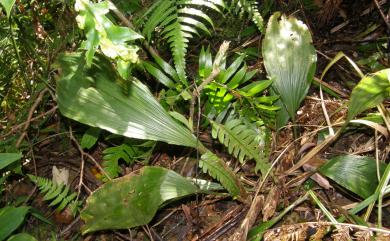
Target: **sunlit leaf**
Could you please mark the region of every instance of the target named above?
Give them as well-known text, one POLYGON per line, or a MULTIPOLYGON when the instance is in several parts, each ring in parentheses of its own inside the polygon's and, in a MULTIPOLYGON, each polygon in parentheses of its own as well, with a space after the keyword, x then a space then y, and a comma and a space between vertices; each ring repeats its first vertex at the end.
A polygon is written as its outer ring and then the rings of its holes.
POLYGON ((367 109, 372 108, 384 101, 385 99, 390 97, 390 69, 384 69, 373 74, 365 77, 356 85, 351 94, 351 98, 349 103, 348 110, 347 122, 353 119, 357 115, 367 109))
MULTIPOLYGON (((318 169, 321 174, 330 178, 341 186, 364 198, 368 197, 374 193, 377 187, 378 183, 376 160, 372 158, 368 157, 359 156, 353 155, 345 155, 341 156, 337 156, 331 159, 318 169)), ((381 163, 379 169, 382 174, 386 167, 386 164, 381 163)))
POLYGON ((83 62, 83 57, 79 54, 70 54, 62 56, 59 60, 59 64, 62 68, 62 75, 57 84, 57 92, 59 108, 62 114, 70 118, 91 126, 98 127, 114 133, 133 138, 151 140, 161 141, 173 144, 193 147, 197 147, 197 141, 190 131, 172 118, 155 99, 146 86, 137 80, 131 82, 126 95, 115 81, 119 79, 112 67, 111 63, 102 57, 96 59, 91 69, 88 69, 83 62))
MULTIPOLYGON (((285 108, 288 113, 290 118, 295 119, 296 112, 307 93, 315 71, 316 63, 316 55, 315 50, 312 44, 312 39, 309 31, 306 25, 293 17, 289 17, 281 16, 280 21, 278 20, 281 14, 277 12, 270 18, 263 43, 263 54, 265 67, 269 76, 273 81, 272 85, 276 92, 280 95, 282 104, 280 107, 285 108)), ((287 123, 279 123, 279 127, 287 123)), ((287 122, 283 119, 282 121, 287 122)))
POLYGON ((137 46, 128 44, 127 42, 138 39, 143 38, 140 34, 129 28, 116 25, 105 15, 108 14, 109 10, 114 8, 109 1, 103 1, 96 3, 91 2, 88 0, 77 0, 75 4, 75 8, 79 15, 76 18, 79 28, 85 30, 87 39, 83 42, 82 47, 87 50, 86 58, 88 66, 90 66, 94 55, 98 47, 108 57, 118 60, 118 65, 125 66, 128 64, 138 62, 138 57, 137 52, 139 48, 137 46))
POLYGON ((16 1, 17 0, 0 0, 0 2, 3 6, 6 12, 8 18, 10 17, 12 9, 16 1))
POLYGON ((98 230, 131 228, 149 223, 152 219, 160 206, 166 201, 201 192, 199 188, 190 181, 181 176, 175 172, 161 167, 144 167, 137 175, 131 174, 125 176, 106 183, 94 192, 87 200, 86 208, 81 213, 81 218, 85 221, 85 225, 82 229, 82 233, 86 233, 98 230))

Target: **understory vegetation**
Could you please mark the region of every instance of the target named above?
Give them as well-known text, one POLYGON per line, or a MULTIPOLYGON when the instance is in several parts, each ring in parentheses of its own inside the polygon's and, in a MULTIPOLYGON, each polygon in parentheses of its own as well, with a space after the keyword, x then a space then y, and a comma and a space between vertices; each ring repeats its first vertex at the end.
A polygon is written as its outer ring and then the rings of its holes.
POLYGON ((389 163, 390 97, 389 38, 390 24, 387 1, 312 0, 265 1, 243 0, 82 0, 50 1, 0 0, 0 240, 337 240, 390 240, 390 167, 389 163))

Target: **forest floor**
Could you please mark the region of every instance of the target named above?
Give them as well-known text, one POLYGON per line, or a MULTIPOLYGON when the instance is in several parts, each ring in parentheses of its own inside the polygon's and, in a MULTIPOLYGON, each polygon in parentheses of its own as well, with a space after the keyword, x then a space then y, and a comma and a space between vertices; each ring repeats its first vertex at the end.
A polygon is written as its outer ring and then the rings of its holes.
MULTIPOLYGON (((323 1, 318 11, 309 11, 299 4, 291 5, 279 1, 279 10, 297 17, 307 24, 311 32, 318 59, 314 82, 298 113, 296 125, 300 138, 294 138, 292 123, 272 135, 272 151, 269 159, 272 163, 276 161, 273 171, 273 176, 263 184, 257 209, 260 214, 253 226, 278 215, 287 207, 302 196, 310 170, 323 164, 325 160, 337 155, 351 154, 370 156, 388 163, 390 149, 388 139, 378 138, 379 134, 367 127, 358 127, 347 135, 342 136, 325 150, 320 152, 300 170, 295 171, 288 175, 284 175, 303 155, 316 146, 321 137, 320 129, 326 129, 325 108, 331 123, 338 123, 346 114, 345 103, 360 77, 346 59, 337 62, 329 71, 323 81, 323 102, 320 94, 319 79, 327 64, 341 51, 358 62, 360 67, 364 73, 371 73, 389 66, 390 52, 384 47, 388 44, 390 29, 386 25, 374 1, 336 1, 323 1)), ((28 218, 25 230, 40 240, 46 240, 55 232, 59 240, 173 240, 237 240, 243 220, 247 217, 249 205, 232 199, 228 196, 200 194, 175 202, 161 208, 149 224, 135 229, 98 232, 81 237, 80 230, 82 223, 79 216, 74 217, 67 212, 57 213, 42 200, 42 196, 30 190, 35 190, 35 186, 29 182, 16 180, 7 187, 3 198, 16 200, 24 195, 31 195, 31 205, 39 210, 55 224, 44 224, 36 218, 28 218)), ((63 134, 63 125, 69 121, 56 112, 52 112, 46 122, 46 128, 42 130, 34 128, 34 119, 27 134, 39 136, 40 142, 30 149, 31 162, 24 166, 25 172, 44 177, 51 178, 53 166, 70 170, 69 182, 72 187, 78 187, 80 178, 80 149, 68 134, 63 134)), ((327 230, 329 221, 320 209, 312 202, 306 201, 296 207, 285 215, 265 233, 266 240, 305 240, 311 237, 314 240, 342 240, 349 235, 362 241, 365 236, 361 230, 346 226, 347 231, 340 229, 329 234, 327 230)), ((149 165, 161 166, 175 171, 184 176, 210 177, 197 172, 198 162, 195 151, 159 143, 149 160, 149 165)), ((339 188, 336 183, 317 174, 312 177, 315 192, 327 209, 336 215, 348 206, 356 204, 359 198, 339 188)), ((83 190, 81 194, 84 198, 103 183, 95 163, 86 161, 84 168, 83 190)), ((227 163, 235 170, 245 184, 254 190, 259 186, 259 177, 253 173, 254 163, 249 162, 241 166, 235 161, 226 156, 227 163)), ((217 153, 221 146, 212 139, 210 132, 202 132, 200 136, 203 143, 210 147, 217 153)), ((100 164, 106 144, 98 143, 96 147, 88 153, 100 164)), ((383 209, 383 228, 390 230, 390 204, 383 209)), ((0 136, 4 138, 9 133, 22 133, 24 127, 23 122, 13 124, 20 129, 4 129, 0 136)), ((244 40, 248 47, 258 47, 262 39, 260 35, 244 40)), ((122 174, 127 174, 142 168, 142 163, 137 163, 130 167, 122 166, 122 174)), ((231 49, 239 48, 243 41, 231 36, 231 49)), ((390 5, 386 1, 378 1, 383 12, 390 5)), ((261 68, 261 60, 252 62, 252 68, 261 68)), ((46 103, 46 112, 54 107, 56 102, 46 103)), ((8 112, 5 120, 13 122, 13 112, 8 112)), ((376 215, 371 215, 368 223, 376 223, 376 215)), ((83 128, 74 123, 72 129, 83 128)), ((390 240, 390 236, 383 236, 381 240, 390 240)), ((227 37, 225 33, 220 33, 223 40, 227 37)), ((390 103, 386 101, 385 106, 389 107, 390 103)))

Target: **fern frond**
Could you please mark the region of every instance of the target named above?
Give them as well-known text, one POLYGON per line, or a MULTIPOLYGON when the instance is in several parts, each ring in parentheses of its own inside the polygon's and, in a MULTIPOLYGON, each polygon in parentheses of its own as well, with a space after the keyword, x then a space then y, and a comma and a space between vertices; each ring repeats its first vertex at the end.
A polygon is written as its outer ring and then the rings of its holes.
POLYGON ((200 160, 199 165, 205 173, 209 173, 209 175, 218 180, 226 190, 230 193, 232 197, 236 197, 240 196, 245 199, 246 193, 237 177, 229 167, 217 156, 213 152, 208 151, 202 155, 200 160))
POLYGON ((264 20, 258 8, 258 4, 257 1, 253 0, 233 0, 230 5, 231 6, 229 7, 234 9, 232 10, 240 15, 244 15, 242 14, 247 13, 249 17, 255 24, 261 33, 264 29, 264 20))
POLYGON ((66 206, 70 209, 72 214, 75 215, 78 211, 80 207, 81 202, 76 199, 78 195, 74 192, 71 192, 69 187, 63 184, 55 184, 52 180, 45 178, 28 174, 28 176, 32 182, 34 182, 38 187, 41 193, 44 195, 43 200, 50 201, 49 206, 57 206, 57 211, 62 211, 66 206))
POLYGON ((256 161, 256 165, 260 170, 263 175, 266 173, 269 167, 269 163, 267 161, 264 157, 262 148, 264 148, 266 141, 264 133, 260 133, 260 130, 254 125, 249 124, 244 122, 240 119, 234 119, 232 118, 227 120, 224 124, 214 121, 210 120, 212 124, 212 136, 217 139, 224 145, 228 148, 228 152, 233 155, 242 163, 246 160, 254 159, 256 161))
MULTIPOLYGON (((119 176, 121 169, 119 165, 119 160, 122 160, 126 162, 126 164, 131 165, 137 160, 143 161, 148 160, 154 148, 155 142, 153 141, 147 141, 139 144, 124 143, 118 146, 111 147, 107 148, 103 151, 104 156, 103 157, 103 161, 102 166, 105 171, 111 178, 115 178, 119 176)), ((103 180, 108 181, 104 176, 103 180)))
POLYGON ((180 81, 187 85, 187 78, 185 72, 186 63, 185 58, 187 51, 189 41, 194 35, 199 35, 198 30, 200 30, 210 35, 209 29, 206 24, 214 28, 212 20, 205 12, 201 7, 215 10, 215 11, 220 12, 225 6, 222 0, 160 0, 153 6, 153 10, 149 14, 149 18, 145 24, 143 30, 144 35, 147 36, 149 42, 153 33, 159 30, 163 38, 168 42, 171 49, 176 70, 179 77, 180 81))

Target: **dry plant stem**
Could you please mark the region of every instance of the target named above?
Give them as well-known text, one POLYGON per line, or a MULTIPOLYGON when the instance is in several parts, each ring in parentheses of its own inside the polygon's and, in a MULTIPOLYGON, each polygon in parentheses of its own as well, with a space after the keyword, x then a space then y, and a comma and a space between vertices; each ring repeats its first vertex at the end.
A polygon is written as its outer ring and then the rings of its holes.
POLYGON ((32 118, 33 115, 36 109, 42 100, 45 93, 49 91, 49 90, 47 87, 41 91, 34 102, 29 111, 28 116, 23 128, 23 132, 15 144, 16 148, 19 148, 21 143, 26 136, 27 134, 27 130, 30 125, 32 118))
POLYGON ((385 15, 381 9, 379 2, 376 0, 374 0, 374 2, 377 8, 380 13, 380 14, 388 28, 390 31, 390 25, 389 18, 386 16, 385 15))
MULTIPOLYGON (((32 145, 30 145, 30 149, 29 153, 31 153, 31 158, 33 163, 34 171, 34 175, 37 176, 38 176, 37 171, 37 169, 35 157, 33 150, 32 145)), ((34 183, 34 186, 33 191, 32 189, 24 202, 24 205, 28 205, 27 204, 30 199, 34 194, 38 187, 37 184, 34 183)))
POLYGON ((287 150, 294 145, 295 141, 299 140, 300 139, 296 139, 286 147, 285 148, 279 155, 272 164, 270 168, 268 170, 262 181, 258 183, 254 197, 247 214, 240 226, 243 231, 241 235, 241 240, 245 240, 246 237, 249 230, 253 225, 260 211, 260 207, 258 206, 262 206, 260 202, 261 200, 259 194, 263 186, 267 180, 272 170, 287 150))
POLYGON ((332 124, 331 124, 329 116, 327 111, 326 108, 324 101, 322 89, 322 85, 320 83, 320 91, 321 105, 326 122, 328 126, 329 132, 330 135, 333 136, 335 135, 334 131, 332 127, 332 124))
POLYGON ((341 97, 346 98, 350 97, 345 93, 341 91, 329 84, 325 82, 320 80, 319 78, 315 77, 312 79, 319 84, 321 87, 321 85, 325 86, 325 87, 330 89, 341 96, 341 97))
POLYGON ((81 187, 83 186, 84 168, 85 165, 84 152, 81 147, 78 143, 78 141, 74 138, 72 128, 70 125, 69 130, 69 135, 71 140, 75 143, 77 143, 76 145, 80 153, 81 157, 81 162, 80 175, 78 187, 78 191, 76 199, 77 201, 81 192, 81 187))
POLYGON ((6 138, 7 136, 11 135, 17 130, 21 128, 26 125, 26 123, 30 122, 30 123, 54 112, 58 109, 58 106, 54 106, 53 108, 35 117, 28 121, 26 121, 10 128, 12 129, 7 133, 1 136, 0 139, 6 138))
MULTIPOLYGON (((76 146, 82 157, 85 156, 93 162, 99 170, 100 171, 105 175, 108 180, 112 180, 111 178, 100 165, 95 159, 96 158, 92 157, 89 153, 83 151, 83 150, 78 142, 74 137, 73 134, 70 134, 70 138, 74 143, 76 146)), ((81 183, 82 185, 82 181, 81 179, 81 183)), ((71 131, 70 133, 72 133, 71 131)))
POLYGON ((304 156, 301 160, 288 170, 287 169, 286 174, 291 174, 296 170, 301 167, 309 161, 317 154, 320 152, 332 143, 339 137, 343 128, 340 128, 333 136, 329 136, 321 143, 315 147, 304 156))
POLYGON ((253 201, 244 220, 242 222, 238 231, 237 236, 234 237, 234 240, 240 240, 244 241, 247 239, 247 235, 249 231, 249 229, 253 226, 256 221, 258 215, 262 209, 264 205, 264 197, 262 196, 256 196, 253 201))
POLYGON ((380 113, 381 114, 384 121, 388 130, 390 131, 390 114, 388 110, 387 110, 383 104, 379 104, 377 107, 380 113))
POLYGON ((59 238, 66 234, 80 219, 80 215, 79 215, 67 226, 66 227, 66 228, 61 231, 59 235, 57 235, 57 238, 59 238))
POLYGON ((220 71, 219 67, 214 67, 210 75, 197 87, 193 90, 192 96, 190 104, 190 121, 193 121, 194 114, 194 110, 196 98, 198 98, 201 92, 205 87, 208 84, 216 78, 220 72, 220 71))
POLYGON ((149 228, 148 225, 146 225, 142 226, 142 227, 144 231, 148 236, 151 241, 154 241, 153 237, 149 228))

